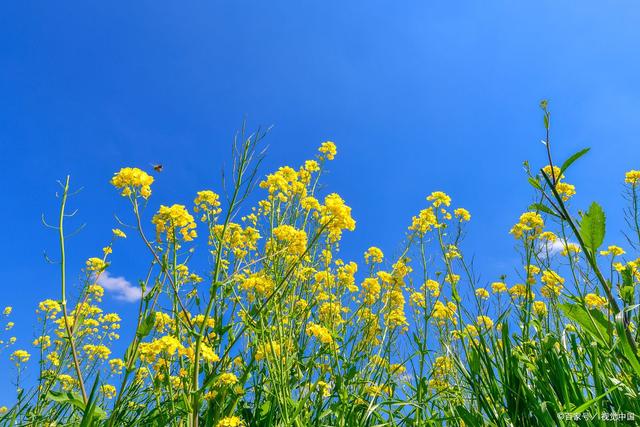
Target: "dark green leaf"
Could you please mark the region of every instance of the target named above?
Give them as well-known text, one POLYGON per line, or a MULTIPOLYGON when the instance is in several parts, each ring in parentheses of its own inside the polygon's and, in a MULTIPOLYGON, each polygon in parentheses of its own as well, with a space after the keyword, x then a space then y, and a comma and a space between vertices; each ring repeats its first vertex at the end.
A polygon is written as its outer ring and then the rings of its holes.
POLYGON ((566 160, 565 161, 562 165, 560 169, 561 169, 561 174, 566 170, 577 160, 585 154, 591 149, 589 148, 585 148, 575 153, 566 160))

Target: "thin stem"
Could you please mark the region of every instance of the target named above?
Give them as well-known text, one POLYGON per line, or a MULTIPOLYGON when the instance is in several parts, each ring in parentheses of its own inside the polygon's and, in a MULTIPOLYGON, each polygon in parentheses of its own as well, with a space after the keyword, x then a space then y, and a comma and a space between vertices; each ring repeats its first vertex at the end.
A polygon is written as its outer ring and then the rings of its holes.
POLYGON ((58 226, 61 256, 60 266, 61 264, 61 290, 62 298, 61 302, 63 314, 66 333, 71 348, 74 365, 78 379, 84 403, 86 404, 88 400, 81 371, 77 353, 77 350, 73 339, 72 328, 69 322, 67 310, 66 287, 66 264, 64 226, 65 208, 68 195, 70 176, 67 176, 62 197, 59 220, 59 228, 58 226))

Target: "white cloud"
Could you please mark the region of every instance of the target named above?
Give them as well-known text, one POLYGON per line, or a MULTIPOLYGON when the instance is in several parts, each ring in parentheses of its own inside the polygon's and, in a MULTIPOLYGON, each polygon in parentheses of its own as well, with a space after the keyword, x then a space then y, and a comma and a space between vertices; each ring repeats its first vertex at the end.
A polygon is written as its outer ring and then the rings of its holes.
MULTIPOLYGON (((565 243, 562 239, 558 238, 555 241, 542 243, 540 245, 540 249, 544 250, 546 244, 546 249, 550 256, 555 255, 561 252, 565 249, 565 243)), ((570 245, 575 243, 571 241, 565 242, 570 245)))
POLYGON ((134 286, 123 277, 113 277, 106 271, 105 271, 99 275, 96 282, 106 290, 112 293, 115 299, 128 302, 134 302, 139 300, 142 295, 141 288, 134 286))

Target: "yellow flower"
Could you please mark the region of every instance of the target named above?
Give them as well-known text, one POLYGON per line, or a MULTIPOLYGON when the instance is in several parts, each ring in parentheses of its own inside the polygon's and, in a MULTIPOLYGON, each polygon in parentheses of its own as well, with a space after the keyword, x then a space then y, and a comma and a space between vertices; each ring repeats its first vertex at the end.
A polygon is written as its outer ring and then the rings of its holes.
POLYGON ((542 301, 534 301, 533 304, 533 310, 535 314, 542 317, 542 316, 546 315, 547 311, 547 307, 545 303, 542 301))
POLYGON ((442 325, 448 320, 455 324, 457 323, 455 317, 455 312, 457 308, 455 304, 451 302, 447 302, 447 306, 440 301, 436 301, 433 307, 432 316, 438 324, 442 325))
POLYGON ((371 247, 365 252, 364 256, 366 264, 378 264, 383 262, 383 253, 379 248, 375 247, 371 247))
POLYGON ((412 292, 410 296, 410 301, 411 305, 419 307, 424 308, 426 307, 426 303, 424 295, 422 292, 412 292))
POLYGON ((507 291, 507 287, 505 283, 503 282, 494 282, 491 284, 492 292, 497 293, 502 293, 507 291))
POLYGON ((3 315, 7 316, 10 315, 13 309, 11 306, 6 306, 3 311, 3 315))
POLYGON ((107 384, 105 384, 101 386, 101 392, 104 394, 105 398, 110 399, 114 398, 116 394, 116 389, 113 385, 107 384))
POLYGON ((315 384, 315 386, 316 390, 324 397, 329 397, 331 393, 330 390, 330 385, 324 381, 320 380, 315 384))
POLYGON ((236 375, 232 373, 222 373, 218 378, 215 383, 219 386, 230 386, 234 385, 238 383, 238 379, 236 375))
POLYGON ((612 255, 613 257, 618 256, 625 254, 625 252, 623 249, 619 247, 614 245, 609 245, 611 246, 608 246, 607 250, 600 251, 600 255, 604 256, 608 255, 612 255))
POLYGON ((74 387, 76 387, 78 382, 74 378, 69 375, 65 374, 59 374, 57 378, 57 379, 61 386, 63 390, 67 391, 71 391, 74 387))
POLYGON ((255 354, 255 359, 258 361, 265 359, 265 358, 270 359, 272 356, 279 357, 281 356, 282 351, 280 344, 276 342, 271 341, 271 342, 261 344, 257 346, 255 354))
POLYGON ((315 197, 309 196, 303 198, 300 202, 301 207, 305 210, 308 211, 315 210, 319 210, 320 208, 320 203, 315 197))
POLYGON ((426 201, 432 201, 433 206, 437 208, 441 206, 441 205, 450 206, 451 200, 451 198, 445 193, 441 191, 435 191, 430 194, 426 199, 428 200, 426 201))
POLYGON ((299 230, 289 225, 280 225, 272 230, 275 241, 275 247, 274 242, 270 241, 268 246, 274 250, 285 249, 289 255, 300 256, 307 250, 307 233, 303 230, 299 230))
POLYGON ((27 351, 23 350, 16 350, 11 354, 10 359, 10 360, 14 361, 16 365, 19 365, 20 363, 24 363, 28 362, 31 356, 27 351))
POLYGON ((319 318, 322 323, 331 327, 334 328, 338 325, 342 324, 345 321, 342 317, 343 308, 339 302, 325 302, 319 307, 318 312, 319 318))
POLYGON ((559 180, 564 179, 564 175, 560 173, 562 172, 561 171, 560 167, 554 165, 553 168, 553 173, 552 173, 550 165, 545 165, 542 169, 547 176, 552 179, 554 176, 556 181, 561 181, 559 180))
POLYGON ((351 231, 355 230, 356 224, 355 220, 351 216, 351 208, 345 204, 343 199, 337 193, 332 193, 325 197, 324 204, 320 208, 320 217, 319 221, 321 226, 326 227, 329 233, 328 237, 330 242, 335 242, 340 240, 343 230, 347 230, 351 231))
POLYGON ((476 296, 483 299, 488 299, 489 297, 489 292, 484 288, 477 288, 475 291, 476 296))
POLYGON ((158 211, 152 218, 152 222, 156 227, 157 240, 161 242, 161 234, 166 233, 168 242, 174 242, 179 236, 185 241, 190 241, 197 237, 196 228, 196 224, 193 217, 183 205, 175 204, 170 207, 161 205, 158 211))
POLYGON ((591 293, 590 293, 585 296, 585 304, 590 307, 593 308, 601 308, 605 307, 608 303, 607 299, 598 295, 591 293))
POLYGON ((477 316, 477 322, 479 326, 484 327, 487 329, 491 328, 494 324, 491 318, 487 316, 484 316, 480 315, 482 316, 477 316))
POLYGON ((37 338, 33 341, 33 345, 37 347, 42 347, 42 349, 45 349, 51 346, 51 341, 50 336, 46 335, 44 335, 37 338))
POLYGON ((257 294, 259 297, 265 297, 269 296, 273 292, 275 287, 275 283, 269 277, 259 273, 250 276, 243 280, 240 285, 241 289, 249 292, 249 300, 252 302, 257 294))
POLYGON ((121 230, 117 228, 113 229, 112 228, 112 232, 115 237, 124 238, 126 238, 127 237, 125 233, 121 230))
POLYGON ((542 274, 541 281, 544 285, 541 290, 541 292, 545 297, 557 296, 561 293, 565 279, 560 276, 555 272, 550 270, 545 270, 542 274))
POLYGON ((530 232, 532 237, 536 236, 541 233, 544 226, 544 222, 542 218, 538 213, 534 212, 524 212, 520 217, 518 223, 513 226, 510 232, 516 239, 520 239, 525 233, 530 232))
POLYGON ((537 237, 542 241, 543 241, 551 243, 555 242, 557 240, 557 236, 552 232, 548 231, 547 231, 540 233, 541 234, 537 237))
POLYGON ((451 284, 454 285, 458 283, 460 279, 460 276, 456 274, 452 273, 448 273, 447 275, 446 273, 445 280, 446 282, 451 284))
POLYGON ((92 296, 98 300, 99 301, 104 295, 104 288, 101 286, 97 284, 93 284, 87 287, 87 294, 92 296))
POLYGON ((109 361, 110 368, 112 373, 117 374, 121 374, 122 370, 125 366, 125 364, 123 360, 119 358, 116 358, 109 361))
POLYGON ((437 298, 440 294, 440 284, 436 281, 431 279, 427 279, 423 285, 424 287, 425 288, 429 290, 432 296, 437 298))
POLYGON ((83 350, 91 361, 96 358, 106 360, 109 356, 111 354, 111 350, 107 347, 103 345, 97 345, 87 344, 83 346, 83 350))
POLYGON ((171 356, 178 352, 185 353, 185 348, 174 336, 166 335, 148 343, 141 343, 139 346, 139 357, 141 361, 150 363, 154 361, 159 354, 163 354, 165 356, 171 356))
POLYGON ((637 184, 640 179, 640 171, 636 170, 632 170, 625 173, 625 182, 634 186, 637 184))
POLYGON ((245 424, 243 420, 236 416, 232 416, 230 417, 226 417, 221 419, 216 425, 216 427, 245 427, 246 424, 245 424))
POLYGON ((323 344, 333 344, 333 339, 329 330, 322 326, 311 322, 306 326, 306 331, 307 335, 315 337, 319 341, 323 344))
POLYGON ((221 205, 218 194, 217 194, 212 191, 208 190, 198 191, 197 196, 194 200, 194 212, 198 212, 202 211, 203 215, 202 220, 204 221, 207 219, 206 214, 214 216, 218 215, 221 211, 220 206, 221 205))
POLYGON ((364 304, 368 305, 372 305, 378 300, 381 290, 381 286, 377 278, 365 278, 361 285, 362 289, 362 295, 364 304))
POLYGON ((463 208, 459 208, 454 210, 454 214, 461 222, 464 221, 470 221, 471 216, 468 210, 467 210, 463 208))
POLYGON ((154 182, 154 178, 141 170, 142 169, 126 167, 117 172, 111 180, 111 184, 115 187, 122 190, 122 196, 127 197, 132 196, 137 197, 138 194, 147 199, 151 194, 151 190, 150 186, 154 182))
POLYGON ((556 190, 561 197, 563 201, 568 201, 572 196, 576 195, 575 186, 567 183, 562 182, 558 182, 556 185, 556 190))
POLYGON ((48 318, 53 318, 61 311, 61 307, 59 303, 54 300, 48 299, 39 303, 39 307, 37 312, 41 312, 46 313, 48 318))
POLYGON ((509 292, 512 297, 527 297, 531 299, 535 298, 535 294, 531 291, 527 294, 527 289, 525 285, 521 284, 516 284, 510 288, 509 292))
POLYGON ((332 160, 334 159, 336 154, 337 154, 337 150, 336 146, 333 142, 329 141, 324 141, 326 142, 323 142, 318 150, 321 154, 320 158, 322 159, 326 156, 327 160, 332 160))
POLYGON ((430 207, 425 209, 421 210, 417 216, 412 217, 412 223, 408 230, 413 231, 422 236, 427 232, 439 226, 433 207, 430 207))
POLYGON ((107 263, 101 259, 100 258, 92 257, 93 258, 89 258, 86 262, 87 269, 88 271, 97 272, 101 272, 106 269, 107 265, 107 263))
POLYGON ((563 256, 567 256, 570 254, 577 254, 581 252, 581 249, 579 245, 574 243, 566 243, 561 252, 562 257, 563 256))

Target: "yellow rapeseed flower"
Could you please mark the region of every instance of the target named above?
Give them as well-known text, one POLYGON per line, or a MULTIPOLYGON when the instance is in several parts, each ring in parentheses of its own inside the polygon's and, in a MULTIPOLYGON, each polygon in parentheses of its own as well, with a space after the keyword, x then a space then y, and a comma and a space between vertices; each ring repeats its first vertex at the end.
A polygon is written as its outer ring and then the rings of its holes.
POLYGON ((138 194, 146 199, 151 195, 151 190, 150 186, 154 182, 154 178, 138 168, 125 167, 119 170, 111 180, 111 184, 115 187, 122 190, 122 196, 127 197, 132 196, 137 197, 138 194))

